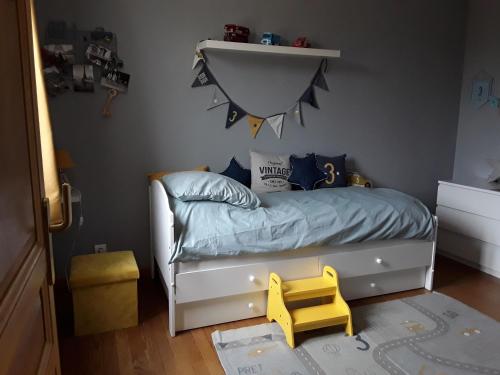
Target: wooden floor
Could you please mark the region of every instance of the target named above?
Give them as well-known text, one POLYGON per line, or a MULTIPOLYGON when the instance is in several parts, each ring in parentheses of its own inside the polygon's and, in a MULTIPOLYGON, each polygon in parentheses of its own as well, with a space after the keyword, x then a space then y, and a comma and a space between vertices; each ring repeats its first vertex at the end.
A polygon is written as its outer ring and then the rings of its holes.
MULTIPOLYGON (((63 374, 198 374, 224 374, 212 345, 210 335, 216 329, 224 330, 267 322, 264 318, 257 318, 187 331, 173 338, 169 336, 167 326, 167 304, 161 285, 144 277, 139 285, 140 323, 138 327, 92 336, 72 337, 72 316, 70 295, 62 288, 56 294, 56 300, 59 324, 61 362, 63 374)), ((436 264, 435 281, 435 290, 448 295, 500 321, 500 280, 445 258, 438 257, 436 264)), ((384 301, 426 293, 424 289, 349 302, 351 306, 384 301)))

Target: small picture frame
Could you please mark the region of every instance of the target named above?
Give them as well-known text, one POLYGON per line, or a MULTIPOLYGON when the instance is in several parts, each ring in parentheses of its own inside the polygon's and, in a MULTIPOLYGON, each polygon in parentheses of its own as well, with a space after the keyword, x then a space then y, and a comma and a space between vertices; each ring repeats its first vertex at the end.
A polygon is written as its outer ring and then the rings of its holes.
POLYGON ((73 88, 75 92, 94 92, 94 82, 93 65, 74 64, 73 67, 73 88))
POLYGON ((45 57, 46 60, 50 59, 53 65, 74 64, 75 62, 74 46, 71 44, 48 44, 43 47, 46 54, 45 57))
POLYGON ((127 92, 130 79, 130 75, 119 70, 115 68, 105 68, 103 71, 100 84, 105 87, 115 89, 121 93, 127 92))
POLYGON ((102 66, 113 59, 113 52, 109 49, 105 47, 96 44, 90 43, 87 48, 85 54, 88 60, 94 64, 100 66, 102 66))

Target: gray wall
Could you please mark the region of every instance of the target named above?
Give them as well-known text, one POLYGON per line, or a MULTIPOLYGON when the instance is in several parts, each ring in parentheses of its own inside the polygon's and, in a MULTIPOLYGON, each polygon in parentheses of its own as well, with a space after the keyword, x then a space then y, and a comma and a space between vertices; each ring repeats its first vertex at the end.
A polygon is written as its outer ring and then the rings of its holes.
MULTIPOLYGON (((249 148, 270 152, 303 154, 312 151, 329 155, 347 153, 353 165, 380 186, 392 187, 414 195, 433 208, 435 201, 437 179, 452 177, 463 60, 465 1, 449 0, 261 1, 214 0, 210 1, 151 1, 39 0, 41 26, 51 19, 64 19, 83 28, 102 26, 117 33, 119 40, 119 54, 126 61, 125 70, 132 75, 128 94, 119 96, 113 105, 113 118, 104 120, 99 114, 106 94, 100 89, 94 94, 65 94, 50 101, 57 146, 69 149, 78 165, 70 174, 71 180, 83 193, 85 221, 77 247, 77 252, 91 251, 93 244, 105 242, 113 249, 134 249, 141 264, 148 266, 148 224, 146 172, 164 169, 183 169, 206 162, 215 171, 221 171, 234 154, 247 166, 249 148), (255 141, 251 138, 244 120, 229 130, 224 130, 225 108, 204 111, 213 91, 209 88, 190 89, 194 74, 191 67, 195 42, 205 38, 221 39, 224 23, 237 23, 250 26, 253 32, 275 31, 290 41, 300 35, 307 35, 317 47, 342 49, 342 59, 330 62, 327 77, 331 92, 317 91, 320 111, 304 105, 305 128, 286 120, 282 139, 278 140, 270 128, 263 128, 255 141)), ((213 72, 232 98, 250 112, 263 116, 281 111, 293 103, 305 88, 318 64, 316 60, 248 55, 214 54, 208 56, 213 72)), ((70 249, 71 234, 57 237, 55 249, 59 273, 70 249)))
POLYGON ((455 160, 454 173, 454 180, 463 183, 478 185, 482 185, 491 171, 487 159, 500 159, 500 110, 491 108, 487 105, 480 109, 476 109, 471 102, 472 83, 476 75, 483 70, 487 72, 495 78, 493 94, 500 97, 500 51, 498 39, 500 34, 500 2, 488 0, 475 0, 469 2, 469 7, 467 24, 462 93, 455 160))

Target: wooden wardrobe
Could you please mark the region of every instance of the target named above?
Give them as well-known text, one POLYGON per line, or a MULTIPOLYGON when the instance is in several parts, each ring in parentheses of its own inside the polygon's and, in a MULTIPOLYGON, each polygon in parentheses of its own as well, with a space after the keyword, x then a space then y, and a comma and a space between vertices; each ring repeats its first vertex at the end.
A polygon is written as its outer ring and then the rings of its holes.
MULTIPOLYGON (((46 168, 41 154, 47 155, 49 161, 54 162, 52 141, 41 68, 33 9, 33 5, 30 0, 0 0, 0 239, 0 374, 60 374, 60 368, 53 293, 54 277, 49 228, 64 229, 64 223, 51 224, 54 215, 61 215, 61 193, 55 166, 46 168), (44 149, 42 121, 49 129, 49 140, 44 149), (48 186, 47 178, 56 178, 48 186), (48 192, 47 186, 55 188, 53 192, 48 192), (49 202, 48 193, 53 196, 49 202)), ((70 220, 70 212, 64 220, 70 220)))

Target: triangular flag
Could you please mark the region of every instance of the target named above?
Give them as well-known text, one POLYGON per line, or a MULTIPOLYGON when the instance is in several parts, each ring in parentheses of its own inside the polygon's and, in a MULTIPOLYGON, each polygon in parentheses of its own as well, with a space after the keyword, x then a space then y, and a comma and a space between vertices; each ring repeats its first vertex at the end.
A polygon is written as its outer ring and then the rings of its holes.
POLYGON ((227 98, 217 85, 214 87, 214 91, 212 97, 212 98, 207 109, 208 110, 212 109, 224 104, 228 103, 229 101, 227 98))
POLYGON ((314 90, 312 85, 310 85, 306 90, 299 100, 301 102, 306 102, 308 103, 315 108, 319 109, 318 103, 317 103, 314 90))
POLYGON ((213 84, 217 84, 215 79, 206 65, 207 64, 203 64, 203 65, 191 87, 199 87, 213 84))
POLYGON ((192 68, 193 71, 200 61, 206 62, 204 56, 201 51, 197 49, 195 52, 192 68))
POLYGON ((252 115, 248 115, 248 124, 250 128, 251 133, 254 139, 256 136, 260 129, 264 121, 264 119, 262 118, 256 117, 252 115))
POLYGON ((226 122, 226 128, 229 128, 247 114, 243 109, 233 102, 229 100, 229 103, 226 122))
POLYGON ((281 138, 283 122, 284 118, 284 114, 279 114, 266 118, 267 123, 269 124, 279 138, 281 138))
POLYGON ((302 116, 301 109, 301 101, 297 102, 295 106, 293 107, 291 112, 294 119, 296 123, 302 126, 303 126, 302 116))
POLYGON ((313 81, 313 85, 322 89, 326 91, 329 91, 329 88, 325 78, 322 71, 321 66, 320 66, 314 77, 313 81))

